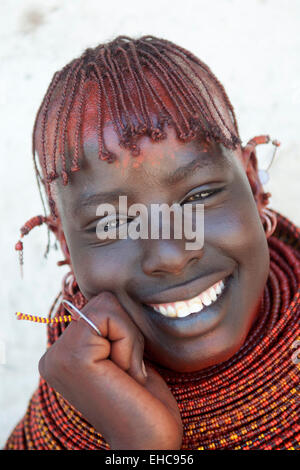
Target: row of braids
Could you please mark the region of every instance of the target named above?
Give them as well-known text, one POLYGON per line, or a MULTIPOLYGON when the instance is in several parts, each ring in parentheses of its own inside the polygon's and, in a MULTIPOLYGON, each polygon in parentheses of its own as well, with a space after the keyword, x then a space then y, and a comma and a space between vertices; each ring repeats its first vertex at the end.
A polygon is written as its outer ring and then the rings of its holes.
POLYGON ((103 136, 103 118, 105 105, 119 139, 119 146, 130 150, 132 156, 137 156, 141 153, 137 143, 138 136, 147 135, 154 141, 165 139, 164 124, 172 125, 181 141, 188 142, 200 135, 209 142, 213 140, 223 144, 228 148, 234 149, 240 142, 238 128, 233 108, 222 85, 206 65, 188 51, 167 40, 145 35, 135 40, 126 36, 119 36, 112 41, 102 44, 94 48, 87 48, 79 58, 73 60, 54 75, 38 111, 34 125, 32 149, 36 174, 46 217, 46 212, 41 189, 41 184, 45 186, 51 214, 55 219, 58 215, 56 205, 52 194, 51 183, 61 176, 64 185, 68 184, 70 174, 80 170, 81 131, 86 90, 85 83, 91 80, 97 85, 97 110, 98 116, 97 131, 99 147, 98 151, 100 159, 112 163, 117 157, 105 147, 103 136), (74 152, 69 172, 67 168, 66 143, 69 117, 73 109, 76 117, 74 152), (47 140, 49 112, 54 103, 56 104, 53 143, 50 156, 47 153, 47 140), (167 106, 158 89, 148 80, 145 69, 157 80, 166 92, 171 104, 167 106), (41 127, 41 152, 39 156, 42 172, 38 168, 36 146, 36 135, 38 119, 41 127), (209 83, 216 88, 230 119, 223 115, 209 87, 209 83), (156 124, 151 116, 150 107, 156 111, 156 124), (128 76, 134 88, 130 89, 127 78, 128 76), (57 169, 59 161, 61 166, 60 175, 57 169), (135 103, 132 97, 132 92, 137 98, 135 103))

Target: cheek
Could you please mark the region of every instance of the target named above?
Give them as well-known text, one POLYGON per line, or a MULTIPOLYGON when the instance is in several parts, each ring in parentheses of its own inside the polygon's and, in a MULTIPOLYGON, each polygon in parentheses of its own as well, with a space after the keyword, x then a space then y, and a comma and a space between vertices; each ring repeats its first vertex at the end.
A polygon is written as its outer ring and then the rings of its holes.
POLYGON ((269 250, 263 227, 253 198, 244 193, 240 192, 238 198, 234 197, 223 206, 213 211, 207 211, 205 230, 207 242, 213 250, 215 254, 224 256, 230 261, 234 261, 235 267, 231 293, 232 297, 230 310, 215 339, 216 349, 227 349, 234 353, 243 343, 255 319, 259 313, 259 307, 269 272, 269 250))
POLYGON ((221 207, 211 211, 207 211, 205 219, 205 240, 218 251, 227 257, 235 261, 238 268, 238 273, 241 279, 241 288, 243 288, 244 293, 251 290, 253 296, 260 296, 268 275, 269 269, 269 250, 263 227, 253 197, 248 191, 246 187, 243 191, 241 189, 231 196, 229 200, 221 207))
POLYGON ((109 290, 115 292, 124 284, 124 279, 128 275, 127 268, 129 265, 129 260, 126 259, 126 254, 119 250, 114 244, 101 247, 86 247, 81 249, 77 249, 75 254, 71 253, 72 262, 75 276, 77 280, 80 289, 87 299, 89 299, 94 296, 105 290, 109 290), (119 268, 122 264, 122 269, 119 268))
POLYGON ((254 254, 264 253, 268 247, 264 231, 254 199, 248 186, 240 183, 229 195, 227 199, 218 207, 212 208, 212 210, 208 209, 205 213, 205 232, 206 238, 211 243, 224 249, 243 264, 246 260, 250 260, 254 254))

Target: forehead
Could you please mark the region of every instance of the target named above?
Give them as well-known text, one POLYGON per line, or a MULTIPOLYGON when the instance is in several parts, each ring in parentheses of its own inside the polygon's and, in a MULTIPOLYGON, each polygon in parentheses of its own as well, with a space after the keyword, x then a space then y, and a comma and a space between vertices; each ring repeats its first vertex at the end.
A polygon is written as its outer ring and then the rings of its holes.
POLYGON ((140 141, 141 154, 137 157, 133 157, 128 150, 119 147, 118 140, 112 124, 107 124, 104 129, 108 149, 117 155, 117 160, 112 164, 99 160, 97 152, 97 135, 91 134, 89 139, 84 141, 84 153, 81 163, 81 170, 72 175, 67 186, 63 186, 59 180, 56 184, 59 211, 63 213, 65 208, 76 217, 82 209, 89 208, 101 203, 117 203, 119 195, 128 195, 128 203, 142 202, 147 203, 154 202, 159 203, 163 199, 175 194, 179 188, 190 190, 194 186, 211 182, 221 182, 226 178, 237 160, 235 153, 214 143, 207 147, 197 140, 187 143, 178 142, 175 131, 172 127, 167 129, 167 137, 162 141, 154 143, 147 137, 142 137, 140 141))
POLYGON ((117 157, 113 163, 109 164, 100 160, 98 154, 99 145, 97 132, 95 128, 89 128, 89 135, 83 140, 82 168, 88 172, 90 170, 95 171, 96 167, 101 168, 100 173, 105 172, 104 178, 115 175, 122 179, 134 176, 141 175, 146 172, 149 176, 158 172, 163 174, 172 169, 176 169, 180 164, 188 163, 197 157, 201 166, 217 166, 224 165, 228 159, 228 153, 225 148, 218 144, 213 142, 209 144, 204 142, 200 137, 190 142, 185 143, 179 140, 176 134, 174 127, 170 126, 165 129, 166 137, 162 140, 154 143, 149 136, 141 136, 138 141, 140 152, 138 156, 132 156, 129 150, 120 146, 118 136, 111 122, 107 122, 103 129, 103 137, 106 143, 106 148, 117 157))

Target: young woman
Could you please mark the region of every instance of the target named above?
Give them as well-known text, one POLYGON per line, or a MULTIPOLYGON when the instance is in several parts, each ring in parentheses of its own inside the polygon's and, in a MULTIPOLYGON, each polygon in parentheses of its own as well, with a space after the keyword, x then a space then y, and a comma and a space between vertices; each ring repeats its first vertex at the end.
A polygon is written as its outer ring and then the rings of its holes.
MULTIPOLYGON (((30 219, 21 229, 22 236, 41 223, 46 223, 59 242, 71 272, 63 280, 62 291, 50 311, 48 319, 48 349, 39 362, 40 383, 24 416, 7 441, 7 449, 299 449, 300 434, 296 418, 297 409, 298 359, 295 348, 299 339, 299 231, 288 219, 267 207, 270 194, 265 192, 259 177, 255 146, 268 141, 268 136, 258 136, 242 147, 233 108, 221 84, 206 65, 189 52, 169 41, 148 35, 136 39, 120 36, 114 40, 87 50, 54 75, 37 115, 33 133, 33 151, 38 183, 46 189, 50 213, 30 219), (129 204, 143 204, 148 210, 154 204, 191 206, 194 214, 199 203, 204 206, 204 245, 197 249, 186 250, 186 238, 99 238, 97 228, 101 221, 108 233, 113 227, 130 226, 135 218, 121 211, 118 202, 121 195, 126 196, 129 204), (116 218, 100 218, 96 208, 105 202, 116 208, 116 218)), ((22 244, 20 240, 16 246, 22 258, 22 244)))

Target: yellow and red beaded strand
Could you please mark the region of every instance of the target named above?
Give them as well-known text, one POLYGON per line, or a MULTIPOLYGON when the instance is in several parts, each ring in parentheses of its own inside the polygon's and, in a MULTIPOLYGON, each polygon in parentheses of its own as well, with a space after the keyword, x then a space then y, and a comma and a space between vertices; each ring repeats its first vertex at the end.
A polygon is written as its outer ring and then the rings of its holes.
POLYGON ((17 319, 20 320, 25 320, 34 322, 39 323, 52 324, 65 322, 63 323, 71 322, 72 320, 72 316, 70 315, 66 315, 55 317, 51 319, 44 317, 37 316, 21 313, 23 312, 16 312, 17 319))

